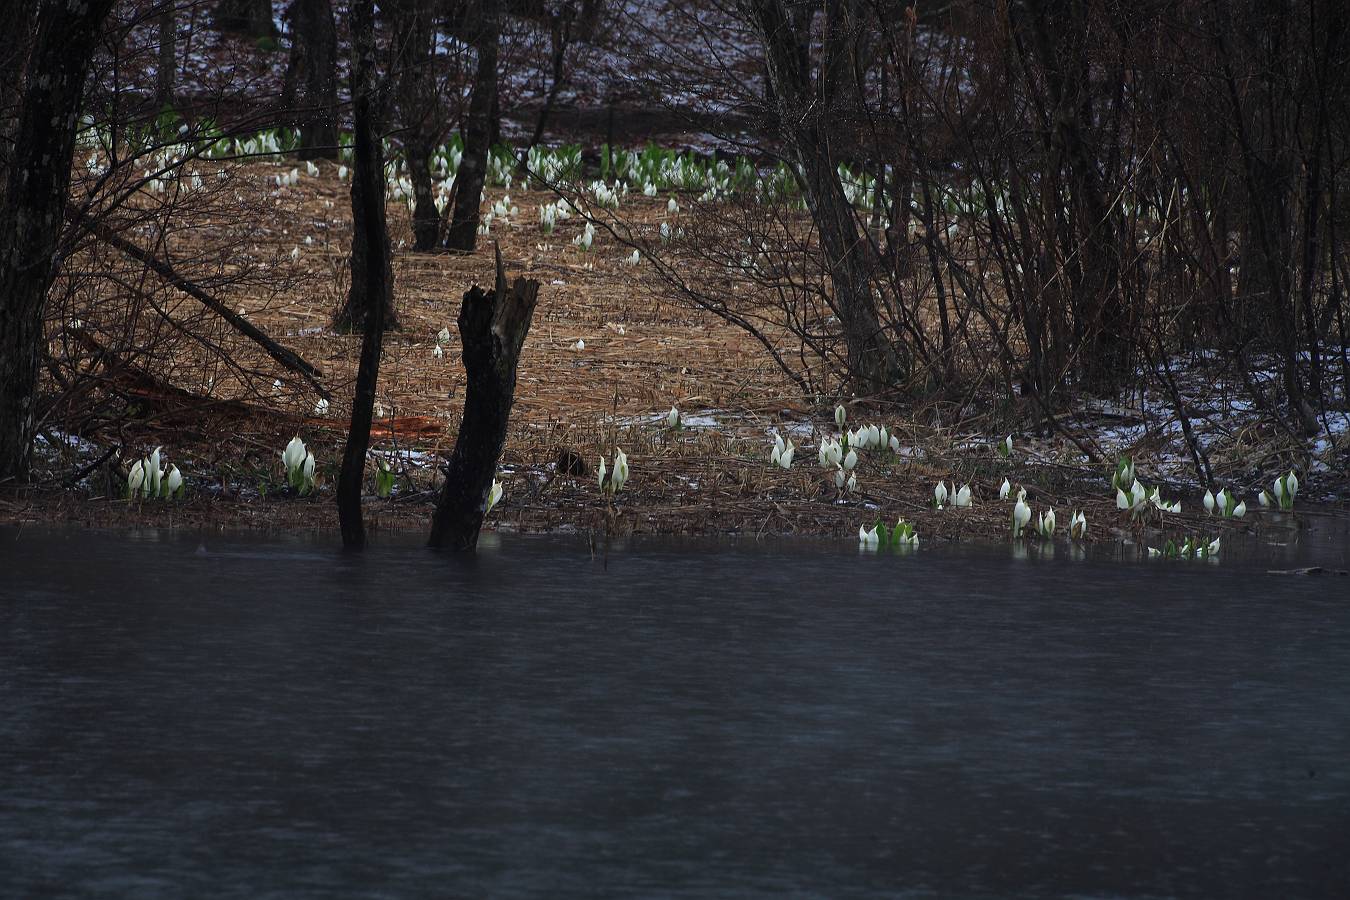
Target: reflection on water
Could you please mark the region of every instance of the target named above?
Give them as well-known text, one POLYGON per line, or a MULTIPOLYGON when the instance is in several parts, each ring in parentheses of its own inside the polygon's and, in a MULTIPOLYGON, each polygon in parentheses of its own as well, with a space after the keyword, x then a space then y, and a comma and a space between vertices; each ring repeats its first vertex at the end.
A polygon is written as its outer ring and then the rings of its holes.
POLYGON ((601 566, 578 539, 503 537, 472 561, 433 555, 409 540, 347 558, 327 541, 0 531, 0 896, 255 897, 352 895, 523 896, 1344 896, 1350 872, 1350 579, 1266 576, 1267 567, 1345 566, 1345 545, 1310 532, 1284 549, 1229 544, 1221 564, 1127 564, 1060 544, 1054 553, 930 545, 909 557, 859 555, 850 543, 629 543, 601 566))

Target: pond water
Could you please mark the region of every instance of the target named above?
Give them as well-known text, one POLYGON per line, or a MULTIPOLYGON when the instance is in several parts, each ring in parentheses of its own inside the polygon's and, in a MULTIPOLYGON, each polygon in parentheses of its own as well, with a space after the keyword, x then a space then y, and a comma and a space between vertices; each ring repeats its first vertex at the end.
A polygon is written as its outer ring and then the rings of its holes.
POLYGON ((359 558, 335 553, 332 539, 1 530, 0 548, 0 896, 287 897, 337 896, 590 897, 1026 897, 1345 897, 1350 884, 1350 578, 1266 575, 1270 566, 1347 565, 1345 535, 1227 549, 1219 564, 1120 562, 1112 549, 1019 557, 1006 547, 926 546, 913 556, 860 556, 850 542, 631 542, 594 561, 581 538, 493 536, 472 561, 432 554, 412 539, 389 539, 359 558))

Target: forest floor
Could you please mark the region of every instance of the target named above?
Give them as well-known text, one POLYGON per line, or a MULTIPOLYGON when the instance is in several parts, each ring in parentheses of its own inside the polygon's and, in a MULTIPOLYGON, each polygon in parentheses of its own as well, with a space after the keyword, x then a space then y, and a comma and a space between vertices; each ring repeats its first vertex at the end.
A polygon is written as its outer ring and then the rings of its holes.
MULTIPOLYGON (((841 493, 815 459, 820 438, 834 435, 834 398, 805 398, 746 333, 679 301, 647 264, 629 265, 629 250, 601 229, 589 253, 572 246, 576 218, 546 236, 538 227, 538 207, 552 195, 512 190, 517 215, 497 221, 473 255, 411 252, 407 210, 390 205, 398 328, 386 337, 372 450, 392 459, 400 475, 392 498, 366 500, 367 523, 374 530, 422 531, 428 527, 442 460, 453 446, 465 385, 454 323, 462 293, 473 283, 492 284, 494 240, 500 246, 507 272, 540 280, 540 299, 520 363, 516 402, 500 471, 505 495, 485 527, 505 531, 563 531, 678 534, 812 534, 851 539, 860 525, 903 518, 915 523, 922 540, 1007 539, 1012 504, 997 498, 1002 479, 1025 487, 1034 512, 1055 508, 1062 532, 1075 508, 1088 515, 1088 540, 1137 539, 1260 528, 1252 454, 1260 436, 1214 457, 1252 509, 1246 520, 1222 522, 1204 515, 1175 422, 1151 421, 1134 407, 1087 405, 1062 420, 1101 452, 1093 463, 1061 432, 1040 436, 1009 425, 1030 408, 972 411, 958 404, 926 404, 921 410, 849 400, 849 425, 885 424, 900 441, 899 454, 862 453, 855 492, 841 493), (1109 467, 1118 452, 1134 453, 1140 479, 1183 501, 1183 514, 1151 518, 1149 532, 1116 510, 1109 467), (593 467, 617 445, 628 453, 632 475, 610 512, 596 486, 593 467), (937 481, 972 487, 973 507, 933 509, 937 481), (775 431, 800 447, 788 472, 768 463, 775 431), (1014 432, 1014 452, 1004 460, 993 447, 1006 431, 1014 432), (671 432, 663 423, 672 404, 679 407, 685 427, 671 432), (434 354, 443 327, 452 337, 434 354)), ((328 325, 344 289, 345 250, 350 232, 348 187, 325 162, 320 176, 280 190, 272 214, 224 224, 247 235, 239 247, 255 266, 275 271, 278 291, 245 281, 221 296, 276 340, 318 365, 333 396, 328 411, 316 413, 314 390, 276 368, 250 345, 230 345, 252 360, 233 373, 184 338, 167 344, 156 371, 175 391, 140 391, 118 424, 44 429, 35 458, 37 487, 0 492, 0 522, 16 524, 67 522, 99 527, 251 528, 296 531, 336 529, 333 476, 345 437, 360 338, 333 332, 328 325), (123 497, 126 466, 158 445, 188 479, 183 500, 128 503, 123 497), (298 433, 318 458, 318 489, 312 497, 295 497, 284 486, 279 450, 298 433)), ((1344 423, 1324 449, 1320 479, 1304 477, 1306 495, 1337 501, 1345 512, 1344 423)), ((630 196, 624 210, 654 224, 666 216, 665 201, 630 196)), ((247 173, 260 183, 288 167, 258 162, 247 173)), ((187 255, 200 234, 174 236, 169 250, 187 255)), ((90 308, 85 328, 98 329, 98 308, 90 308)))

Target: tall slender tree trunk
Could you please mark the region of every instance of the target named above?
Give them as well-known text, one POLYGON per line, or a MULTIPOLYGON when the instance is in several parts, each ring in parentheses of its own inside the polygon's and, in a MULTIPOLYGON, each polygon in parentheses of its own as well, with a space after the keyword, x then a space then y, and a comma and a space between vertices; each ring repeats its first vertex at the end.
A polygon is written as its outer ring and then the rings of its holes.
POLYGON ((24 475, 35 426, 37 375, 45 347, 43 316, 46 294, 57 268, 57 252, 68 189, 76 129, 84 84, 102 26, 114 0, 88 0, 79 4, 48 0, 39 5, 22 86, 15 134, 22 135, 9 156, 4 194, 0 201, 0 482, 24 475))
POLYGON ((872 253, 839 181, 832 141, 838 123, 833 117, 846 103, 850 83, 842 57, 847 51, 849 31, 845 19, 852 6, 830 0, 824 56, 814 95, 799 32, 801 23, 794 19, 782 0, 753 0, 752 9, 765 55, 778 129, 804 174, 806 200, 819 233, 845 342, 850 381, 857 390, 874 391, 890 386, 903 367, 881 326, 874 291, 872 253))
POLYGON ((295 87, 302 87, 297 118, 300 126, 299 159, 326 158, 335 160, 338 156, 338 132, 336 63, 337 49, 334 16, 330 0, 295 0, 291 10, 292 43, 287 75, 287 102, 294 102, 295 87))
POLYGON ((352 197, 354 222, 353 243, 362 245, 366 265, 358 280, 354 272, 349 305, 364 310, 362 346, 349 430, 339 475, 337 499, 343 544, 346 549, 361 549, 366 544, 361 499, 382 346, 387 298, 392 295, 389 243, 384 213, 384 169, 379 135, 376 128, 373 95, 378 89, 376 82, 372 0, 353 0, 351 7, 353 54, 351 79, 354 125, 354 167, 352 197))
MULTIPOLYGON (((352 177, 353 236, 350 269, 350 285, 343 304, 334 316, 334 330, 350 333, 367 331, 368 312, 376 302, 381 305, 380 331, 398 328, 398 320, 393 301, 393 279, 384 201, 385 193, 383 146, 382 136, 385 108, 385 91, 374 62, 375 50, 372 43, 370 60, 365 70, 368 81, 363 91, 366 117, 372 133, 370 156, 376 175, 375 179, 352 177), (366 192, 374 190, 374 195, 367 201, 366 192)), ((361 55, 353 45, 353 79, 356 75, 355 66, 361 55)), ((355 104, 356 86, 353 80, 352 89, 355 104)))
POLYGON ((176 0, 165 0, 164 6, 158 17, 157 25, 159 45, 156 72, 156 90, 155 103, 161 108, 174 105, 174 98, 176 67, 176 0))
POLYGON ((492 138, 492 112, 496 101, 499 28, 499 0, 482 0, 475 80, 464 130, 464 150, 455 183, 453 212, 445 243, 447 249, 471 252, 475 249, 480 217, 480 198, 486 176, 488 155, 492 138))
POLYGON ((268 38, 276 36, 276 28, 273 18, 272 0, 218 0, 213 9, 212 17, 215 27, 220 30, 240 33, 252 38, 268 38))
POLYGON ((434 10, 429 0, 405 0, 404 5, 394 7, 400 20, 401 42, 399 61, 398 113, 403 127, 403 145, 414 196, 412 219, 415 251, 424 252, 435 249, 440 236, 441 216, 434 199, 431 159, 443 133, 444 121, 442 102, 436 91, 434 64, 434 10))

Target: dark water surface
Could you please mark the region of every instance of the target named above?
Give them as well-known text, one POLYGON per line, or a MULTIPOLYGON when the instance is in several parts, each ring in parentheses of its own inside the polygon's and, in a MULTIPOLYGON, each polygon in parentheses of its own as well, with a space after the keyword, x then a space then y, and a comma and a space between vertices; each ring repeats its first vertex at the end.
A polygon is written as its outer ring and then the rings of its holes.
POLYGON ((604 570, 576 538, 503 537, 470 562, 430 554, 412 541, 389 542, 356 559, 333 552, 333 541, 194 536, 0 531, 0 895, 157 897, 854 897, 1350 897, 1350 578, 1266 576, 1271 563, 1345 565, 1345 541, 1227 554, 1220 565, 1124 563, 1107 559, 1016 559, 1006 547, 926 547, 912 557, 860 557, 848 543, 636 543, 615 551, 604 570))

